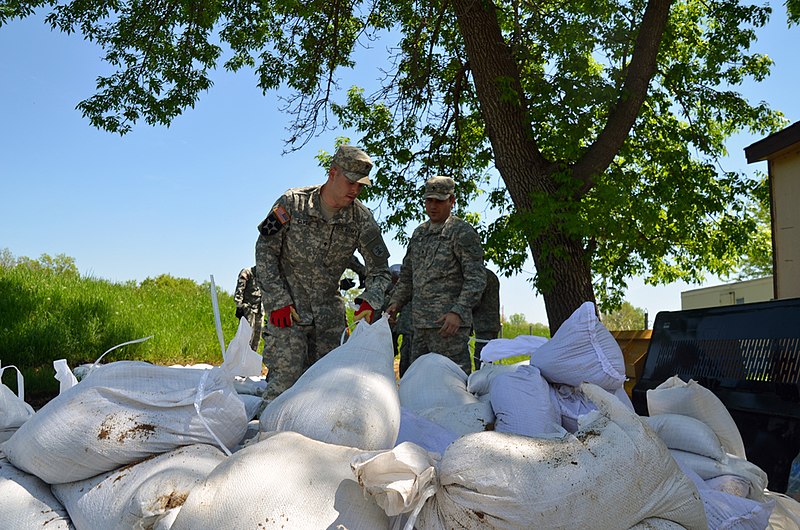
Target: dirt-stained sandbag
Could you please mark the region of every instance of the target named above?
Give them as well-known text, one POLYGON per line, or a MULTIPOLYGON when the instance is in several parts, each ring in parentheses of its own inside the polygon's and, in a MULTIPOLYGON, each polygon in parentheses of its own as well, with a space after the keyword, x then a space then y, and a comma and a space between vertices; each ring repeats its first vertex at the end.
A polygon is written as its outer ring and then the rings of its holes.
POLYGON ((350 469, 350 460, 362 450, 316 441, 294 432, 261 433, 259 442, 247 446, 234 454, 212 471, 203 484, 192 490, 174 522, 171 530, 314 529, 380 530, 389 528, 389 519, 373 499, 364 496, 350 469))
POLYGON ((195 444, 164 453, 135 464, 77 482, 53 485, 51 489, 67 510, 76 530, 124 530, 153 528, 168 512, 181 506, 191 490, 203 481, 212 470, 226 458, 226 454, 214 446, 203 444, 195 444))
POLYGON ((181 446, 200 443, 233 447, 241 440, 247 429, 246 409, 233 388, 233 376, 220 367, 209 370, 197 370, 157 366, 142 362, 120 361, 100 366, 79 383, 53 399, 24 424, 3 446, 10 463, 52 484, 82 480, 181 446))

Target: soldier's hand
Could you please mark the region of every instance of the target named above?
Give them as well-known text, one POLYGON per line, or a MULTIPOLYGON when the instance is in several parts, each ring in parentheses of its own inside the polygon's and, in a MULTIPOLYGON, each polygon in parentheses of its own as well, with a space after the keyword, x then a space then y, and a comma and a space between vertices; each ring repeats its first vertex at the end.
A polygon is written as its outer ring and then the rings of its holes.
POLYGON ((293 305, 290 304, 279 309, 271 311, 269 321, 277 327, 283 328, 284 327, 291 327, 294 321, 296 322, 300 320, 298 314, 293 305))
POLYGON ((246 312, 244 308, 238 307, 237 306, 235 314, 237 319, 241 319, 242 317, 246 317, 246 312))
POLYGON ((443 324, 439 331, 439 335, 443 337, 449 337, 454 335, 458 330, 462 323, 461 317, 456 313, 452 312, 448 312, 434 323, 439 324, 443 324))
POLYGON ((397 304, 391 304, 387 307, 386 311, 389 316, 389 320, 390 325, 395 325, 397 321, 397 317, 398 309, 397 304))
POLYGON ((355 311, 353 320, 355 322, 361 319, 365 319, 367 323, 372 323, 373 318, 374 314, 374 310, 370 304, 366 301, 362 301, 358 309, 355 311))

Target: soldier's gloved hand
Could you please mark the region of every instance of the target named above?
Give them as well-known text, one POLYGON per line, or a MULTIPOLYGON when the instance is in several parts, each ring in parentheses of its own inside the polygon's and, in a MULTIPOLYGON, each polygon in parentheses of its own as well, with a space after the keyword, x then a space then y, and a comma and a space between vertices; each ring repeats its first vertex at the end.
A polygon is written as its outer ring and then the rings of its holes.
POLYGON ((355 311, 353 320, 355 322, 361 319, 365 319, 367 323, 372 323, 373 316, 374 314, 374 310, 370 304, 366 301, 362 301, 358 309, 355 311))
POLYGON ((355 287, 355 281, 351 278, 344 278, 340 280, 339 287, 340 290, 346 291, 355 287))
POLYGON ((243 309, 245 308, 237 307, 236 310, 235 314, 237 319, 239 319, 246 316, 246 311, 243 309))
POLYGON ((277 327, 283 328, 286 327, 291 327, 293 323, 292 321, 299 321, 299 317, 293 305, 291 304, 279 309, 273 310, 270 314, 270 322, 277 327))

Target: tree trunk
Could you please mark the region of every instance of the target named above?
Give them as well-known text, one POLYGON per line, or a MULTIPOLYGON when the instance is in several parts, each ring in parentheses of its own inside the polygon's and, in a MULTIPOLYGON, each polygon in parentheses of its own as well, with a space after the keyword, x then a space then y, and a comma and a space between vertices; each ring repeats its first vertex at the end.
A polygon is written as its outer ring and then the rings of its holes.
MULTIPOLYGON (((557 191, 551 174, 556 167, 542 156, 534 138, 527 116, 527 103, 521 86, 518 67, 509 48, 503 39, 493 3, 479 0, 454 0, 453 4, 465 46, 487 130, 494 152, 496 166, 506 185, 516 209, 521 212, 530 211, 532 206, 531 195, 534 191, 553 194, 557 191)), ((528 239, 537 274, 546 280, 542 288, 551 334, 585 301, 595 301, 588 256, 581 243, 565 236, 555 225, 546 234, 528 239)))

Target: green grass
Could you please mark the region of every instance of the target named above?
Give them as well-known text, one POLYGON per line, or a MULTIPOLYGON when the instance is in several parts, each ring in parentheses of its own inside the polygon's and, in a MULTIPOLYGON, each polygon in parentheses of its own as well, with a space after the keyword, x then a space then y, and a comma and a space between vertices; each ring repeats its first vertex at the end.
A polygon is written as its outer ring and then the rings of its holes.
MULTIPOLYGON (((94 361, 107 350, 122 343, 152 335, 150 340, 113 350, 102 361, 139 360, 161 365, 206 363, 219 364, 222 360, 221 348, 216 334, 209 286, 165 275, 140 282, 114 283, 101 279, 82 277, 74 269, 56 270, 24 262, 11 265, 0 264, 0 360, 3 366, 16 365, 25 377, 26 396, 32 400, 57 394, 59 382, 54 379, 53 360, 66 359, 71 368, 94 361)), ((226 343, 232 339, 236 330, 235 308, 232 296, 218 289, 218 299, 224 336, 226 343)), ((2 382, 16 391, 16 378, 8 374, 2 382)))

